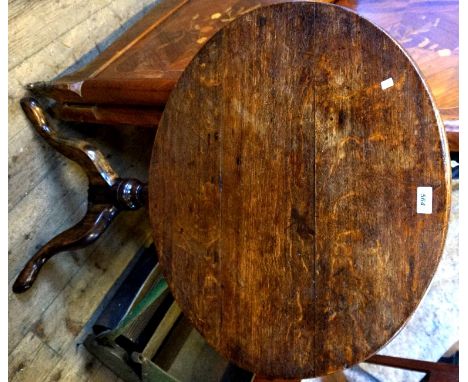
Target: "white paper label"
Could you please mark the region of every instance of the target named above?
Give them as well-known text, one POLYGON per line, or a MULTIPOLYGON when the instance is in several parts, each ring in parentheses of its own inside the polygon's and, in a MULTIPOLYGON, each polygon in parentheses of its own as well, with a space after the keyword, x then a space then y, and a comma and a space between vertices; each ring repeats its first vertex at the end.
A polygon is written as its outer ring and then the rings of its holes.
POLYGON ((420 214, 432 214, 432 187, 417 187, 417 213, 420 214))
POLYGON ((391 77, 381 82, 381 86, 382 90, 385 90, 395 85, 392 78, 391 77))

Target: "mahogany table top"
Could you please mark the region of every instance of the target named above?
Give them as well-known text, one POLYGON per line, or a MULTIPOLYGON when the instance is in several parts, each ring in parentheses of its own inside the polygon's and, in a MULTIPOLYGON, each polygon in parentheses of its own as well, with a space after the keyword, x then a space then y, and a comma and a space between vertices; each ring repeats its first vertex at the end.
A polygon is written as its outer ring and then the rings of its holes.
POLYGON ((337 6, 318 3, 291 3, 261 8, 237 18, 207 41, 185 70, 169 98, 157 132, 150 169, 149 206, 154 238, 166 277, 178 304, 194 325, 214 348, 242 367, 270 377, 311 377, 326 374, 365 360, 383 346, 395 335, 415 310, 429 284, 441 256, 447 227, 450 199, 450 172, 448 150, 443 125, 424 80, 407 54, 386 33, 358 15, 337 6))
MULTIPOLYGON (((157 125, 163 106, 181 74, 193 57, 212 35, 236 17, 261 6, 279 2, 282 0, 227 0, 220 2, 209 0, 162 0, 144 17, 94 60, 81 70, 59 78, 49 83, 45 93, 58 101, 56 112, 59 117, 68 120, 116 124, 157 125)), ((444 0, 388 0, 384 1, 362 0, 337 0, 337 4, 350 8, 381 27, 406 48, 421 70, 429 85, 445 124, 451 151, 458 151, 458 67, 459 46, 458 29, 458 1, 444 0)))

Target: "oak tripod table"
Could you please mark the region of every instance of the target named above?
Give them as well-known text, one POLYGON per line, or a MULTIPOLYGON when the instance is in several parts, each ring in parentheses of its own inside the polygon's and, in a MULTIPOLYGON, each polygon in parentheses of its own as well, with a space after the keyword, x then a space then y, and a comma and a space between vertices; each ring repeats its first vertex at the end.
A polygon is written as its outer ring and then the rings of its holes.
MULTIPOLYGON (((254 10, 232 21, 208 40, 183 72, 165 107, 154 142, 148 187, 138 181, 120 179, 93 148, 63 141, 53 135, 39 105, 32 99, 24 100, 23 107, 42 135, 67 155, 84 164, 90 174, 90 218, 82 223, 79 246, 96 239, 120 209, 134 209, 148 202, 154 240, 165 277, 176 300, 185 315, 215 349, 241 367, 269 377, 298 378, 325 375, 365 360, 386 344, 410 318, 427 289, 441 257, 447 228, 450 203, 450 162, 443 124, 427 87, 414 63, 400 46, 381 29, 352 12, 335 5, 301 2, 272 5, 254 10)), ((14 285, 18 292, 30 287, 42 265, 58 248, 47 249, 29 263, 14 285)))

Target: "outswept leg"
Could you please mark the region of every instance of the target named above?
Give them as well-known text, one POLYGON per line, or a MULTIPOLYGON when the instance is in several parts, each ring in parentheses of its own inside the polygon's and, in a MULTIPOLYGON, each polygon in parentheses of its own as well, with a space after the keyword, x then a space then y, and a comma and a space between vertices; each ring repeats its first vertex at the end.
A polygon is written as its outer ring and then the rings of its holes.
POLYGON ((27 97, 20 100, 23 110, 37 132, 54 148, 68 158, 79 164, 85 171, 88 177, 89 183, 87 212, 80 222, 56 236, 43 246, 26 264, 17 278, 13 286, 13 292, 18 293, 24 292, 30 288, 36 279, 41 268, 51 257, 63 251, 79 249, 88 246, 97 240, 107 228, 121 210, 135 210, 145 205, 147 197, 147 185, 135 179, 121 179, 107 161, 101 152, 85 141, 65 139, 59 136, 50 125, 46 114, 37 100, 31 97, 27 97))
POLYGON ((53 256, 63 251, 77 249, 85 247, 97 240, 107 228, 114 218, 118 213, 117 208, 111 205, 88 205, 88 209, 83 219, 74 226, 56 236, 43 246, 26 264, 18 276, 13 286, 13 292, 18 293, 24 292, 30 288, 34 282, 42 266, 53 256))

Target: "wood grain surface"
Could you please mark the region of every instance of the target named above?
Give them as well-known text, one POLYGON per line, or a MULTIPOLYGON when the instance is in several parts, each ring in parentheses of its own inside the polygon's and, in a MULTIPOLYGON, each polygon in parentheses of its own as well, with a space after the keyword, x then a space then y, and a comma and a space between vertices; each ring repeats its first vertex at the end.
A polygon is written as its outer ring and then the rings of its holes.
MULTIPOLYGON (((213 34, 240 15, 262 6, 281 2, 284 0, 226 0, 222 2, 214 2, 210 0, 162 0, 148 14, 95 60, 80 70, 54 80, 46 90, 46 94, 61 102, 84 104, 94 103, 98 104, 151 105, 164 105, 181 74, 193 57, 213 34)), ((333 0, 319 0, 328 2, 333 0)))
MULTIPOLYGON (((70 110, 67 104, 60 116, 69 120, 83 120, 113 124, 116 120, 123 124, 133 123, 141 116, 140 125, 147 126, 149 116, 141 111, 141 105, 163 105, 182 72, 197 52, 219 29, 239 16, 258 7, 280 2, 277 0, 230 0, 219 2, 208 0, 162 0, 142 19, 86 67, 53 81, 48 93, 61 102, 81 103, 80 109, 70 110), (129 110, 125 113, 118 113, 118 118, 113 118, 98 106, 102 104, 126 105, 129 110)), ((428 82, 445 124, 451 151, 458 151, 459 112, 458 99, 459 44, 458 9, 458 0, 388 0, 384 1, 362 0, 337 0, 337 4, 347 7, 381 27, 401 44, 416 62, 428 82)), ((153 118, 153 127, 160 119, 153 118)), ((59 112, 62 105, 57 105, 59 112)))
MULTIPOLYGON (((45 267, 33 290, 22 296, 11 293, 12 283, 27 259, 51 237, 80 220, 86 207, 87 185, 86 176, 80 168, 60 155, 39 137, 25 117, 19 102, 25 94, 24 85, 30 82, 56 77, 68 68, 86 64, 128 27, 127 20, 140 18, 156 0, 103 0, 78 3, 73 0, 44 0, 31 2, 27 0, 9 0, 9 29, 8 118, 8 184, 9 194, 8 211, 8 292, 8 380, 12 382, 79 381, 120 381, 115 375, 98 361, 81 345, 90 328, 86 325, 103 298, 151 233, 146 211, 120 216, 100 242, 89 249, 58 257, 45 267)), ((130 127, 123 130, 108 126, 104 129, 86 125, 74 130, 61 124, 60 132, 89 140, 101 149, 112 164, 120 173, 146 179, 151 150, 147 143, 153 141, 153 133, 130 127)))
POLYGON ((325 375, 367 359, 394 336, 417 307, 437 267, 445 239, 450 201, 450 174, 448 149, 443 126, 427 88, 410 58, 387 34, 359 16, 340 7, 317 3, 288 3, 259 9, 236 19, 207 42, 182 75, 165 108, 156 137, 150 171, 150 213, 154 237, 168 282, 180 307, 213 347, 237 364, 265 376, 289 378, 325 375), (418 214, 416 209, 419 186, 433 187, 432 214, 418 214), (391 78, 394 84, 386 89, 382 82, 391 78))
POLYGON ((384 29, 406 49, 421 71, 430 88, 445 125, 451 151, 458 151, 459 115, 459 0, 438 0, 434 1, 418 0, 375 1, 371 0, 339 0, 337 4, 351 8, 356 12, 384 29))

